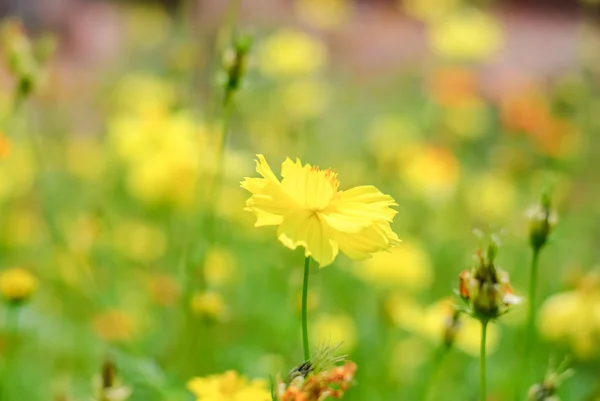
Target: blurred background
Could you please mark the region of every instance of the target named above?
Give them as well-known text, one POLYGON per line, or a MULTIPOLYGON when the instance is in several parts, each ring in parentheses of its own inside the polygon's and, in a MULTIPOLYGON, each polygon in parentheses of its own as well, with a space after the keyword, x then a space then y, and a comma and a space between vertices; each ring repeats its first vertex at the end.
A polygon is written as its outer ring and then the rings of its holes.
POLYGON ((479 334, 477 323, 465 317, 453 347, 437 360, 461 271, 473 265, 473 253, 492 232, 502 239, 498 262, 509 273, 516 294, 526 296, 531 255, 526 212, 548 190, 560 220, 540 259, 534 371, 522 372, 525 307, 518 308, 493 325, 489 335, 489 400, 526 399, 526 389, 568 356, 576 374, 560 387, 561 400, 600 400, 600 180, 597 173, 600 163, 600 1, 325 0, 182 1, 0 0, 2 30, 0 74, 0 274, 20 269, 32 277, 0 275, 0 290, 5 300, 0 310, 1 400, 87 400, 97 398, 94 381, 104 360, 114 360, 121 379, 132 391, 130 400, 192 400, 185 387, 188 379, 233 369, 250 377, 267 379, 301 364, 300 307, 303 253, 281 247, 272 228, 253 228, 253 215, 243 211, 248 194, 238 185, 243 177, 254 176, 254 155, 263 153, 276 173, 286 156, 336 170, 343 189, 371 183, 395 198, 399 205, 393 227, 403 241, 397 249, 357 263, 341 255, 331 267, 312 270, 309 317, 313 343, 344 341, 341 350, 359 365, 355 385, 345 400, 477 400, 479 334), (232 42, 242 34, 253 38, 231 109, 223 112, 224 85, 232 42), (230 128, 222 168, 219 159, 224 124, 230 128), (31 291, 14 303, 15 281, 31 291), (209 189, 215 180, 222 184, 217 199, 209 189), (22 28, 14 29, 14 17, 22 21, 22 28))

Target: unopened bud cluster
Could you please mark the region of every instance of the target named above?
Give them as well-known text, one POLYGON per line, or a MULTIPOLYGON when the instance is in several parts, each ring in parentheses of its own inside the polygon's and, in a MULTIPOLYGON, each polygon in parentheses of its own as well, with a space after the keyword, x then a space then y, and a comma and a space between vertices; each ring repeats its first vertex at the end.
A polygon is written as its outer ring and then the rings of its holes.
POLYGON ((497 247, 493 242, 488 248, 486 256, 481 251, 477 252, 477 265, 473 268, 462 272, 459 276, 459 293, 461 297, 468 305, 467 313, 478 319, 487 321, 498 317, 508 311, 511 306, 520 303, 522 298, 515 296, 510 285, 508 273, 495 266, 495 258, 497 251, 497 247))
POLYGON ((107 360, 102 364, 101 375, 95 378, 94 385, 96 392, 96 401, 124 401, 128 399, 132 392, 129 387, 122 385, 117 375, 116 368, 113 362, 109 360, 107 360))
POLYGON ((54 50, 55 44, 53 40, 49 38, 43 38, 34 43, 29 39, 21 22, 17 20, 7 20, 0 28, 0 47, 9 70, 17 81, 16 92, 19 98, 25 98, 38 87, 43 77, 43 66, 47 61, 54 50))
POLYGON ((530 230, 529 234, 531 246, 535 249, 538 250, 545 246, 552 231, 557 222, 558 218, 555 212, 551 210, 550 197, 546 194, 544 194, 539 204, 532 206, 527 212, 527 216, 530 222, 530 230))
POLYGON ((352 383, 357 366, 354 362, 345 360, 345 355, 341 356, 334 356, 333 354, 340 345, 333 347, 325 346, 320 348, 313 354, 309 360, 291 370, 287 378, 284 382, 279 379, 277 385, 275 393, 278 401, 320 401, 333 398, 340 399, 352 383))
POLYGON ((444 328, 443 335, 443 343, 446 349, 450 349, 453 345, 458 334, 461 328, 462 324, 460 316, 460 311, 457 309, 453 311, 452 315, 446 317, 443 328, 444 328))
POLYGON ((248 35, 241 35, 235 39, 232 47, 224 53, 222 62, 224 71, 224 103, 228 103, 233 95, 239 88, 246 72, 250 50, 252 43, 252 38, 248 35))
POLYGON ((549 372, 541 383, 537 383, 530 388, 527 395, 527 401, 561 401, 557 393, 558 388, 565 379, 571 376, 573 372, 570 369, 560 373, 556 372, 549 372))

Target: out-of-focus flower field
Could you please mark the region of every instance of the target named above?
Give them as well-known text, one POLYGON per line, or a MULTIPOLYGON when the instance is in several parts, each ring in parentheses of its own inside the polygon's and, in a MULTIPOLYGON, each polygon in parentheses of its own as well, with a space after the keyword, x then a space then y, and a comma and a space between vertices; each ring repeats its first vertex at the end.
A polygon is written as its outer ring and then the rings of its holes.
POLYGON ((117 5, 122 25, 119 58, 103 67, 67 66, 60 35, 33 30, 9 17, 2 22, 0 89, 0 400, 107 401, 271 401, 271 386, 305 361, 301 328, 304 248, 312 255, 307 305, 309 342, 313 350, 328 345, 357 365, 344 365, 354 376, 345 400, 480 400, 480 321, 463 313, 455 326, 455 306, 474 299, 470 288, 459 286, 459 273, 476 265, 475 250, 487 248, 490 236, 499 246, 495 262, 510 275, 511 292, 524 299, 487 329, 487 400, 600 400, 600 378, 600 39, 598 21, 584 16, 577 24, 576 55, 569 67, 551 77, 521 76, 511 82, 481 73, 506 45, 510 34, 492 11, 457 1, 406 1, 394 10, 422 28, 426 55, 388 73, 355 73, 336 52, 331 40, 351 22, 358 5, 344 0, 298 0, 290 5, 294 22, 250 22, 233 2, 222 6, 215 28, 194 24, 187 9, 170 14, 153 5, 117 5), (296 243, 283 224, 255 204, 274 201, 271 211, 292 204, 269 198, 268 185, 280 186, 256 168, 262 154, 278 179, 291 180, 292 167, 280 164, 288 158, 310 164, 310 171, 343 190, 370 184, 397 203, 389 233, 382 228, 364 241, 364 256, 350 234, 358 215, 320 217, 320 229, 298 228, 296 243), (552 231, 539 254, 532 339, 527 334, 533 239, 537 219, 530 211, 545 196, 550 200, 552 231), (549 374, 561 383, 558 389, 529 392, 549 374), (340 251, 331 264, 323 262, 331 248, 316 249, 315 237, 340 251), (335 227, 335 241, 328 243, 324 227, 335 227), (371 243, 381 230, 389 247, 371 243), (267 224, 281 227, 254 227, 257 217, 267 224), (264 181, 242 180, 262 174, 264 181), (558 371, 562 362, 570 377, 558 371))

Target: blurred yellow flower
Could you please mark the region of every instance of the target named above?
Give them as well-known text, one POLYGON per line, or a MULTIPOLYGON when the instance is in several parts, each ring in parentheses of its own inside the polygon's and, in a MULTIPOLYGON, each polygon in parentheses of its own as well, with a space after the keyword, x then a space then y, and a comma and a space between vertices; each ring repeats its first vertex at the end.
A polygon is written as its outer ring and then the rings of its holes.
POLYGON ((7 157, 10 152, 11 144, 10 140, 0 131, 0 160, 1 160, 7 157))
POLYGON ((113 309, 102 312, 94 317, 91 324, 94 330, 99 337, 105 341, 110 342, 126 342, 133 339, 136 333, 135 327, 132 317, 124 311, 119 309, 113 309))
POLYGON ((141 221, 129 220, 119 222, 115 229, 114 238, 114 243, 117 249, 124 255, 134 261, 141 263, 149 263, 155 261, 163 255, 167 246, 167 239, 163 231, 159 228, 141 221))
POLYGON ((538 317, 538 327, 540 332, 545 338, 555 341, 564 341, 568 343, 579 358, 586 359, 592 358, 600 347, 600 275, 592 273, 582 279, 579 288, 550 296, 541 306, 538 317))
POLYGON ((323 170, 308 164, 303 165, 298 158, 295 163, 288 158, 283 162, 281 172, 283 178, 281 182, 274 174, 263 155, 257 155, 257 171, 263 178, 245 178, 240 185, 253 194, 246 203, 246 209, 257 216, 256 226, 278 225, 278 239, 288 248, 295 249, 299 246, 305 247, 305 257, 311 256, 323 267, 332 263, 340 250, 353 259, 363 259, 378 251, 387 249, 400 241, 392 230, 390 224, 397 212, 390 207, 397 205, 391 196, 385 195, 373 186, 360 186, 344 191, 338 191, 339 183, 336 173, 329 169, 323 170))
POLYGON ((63 228, 68 246, 69 250, 78 255, 86 255, 100 236, 101 224, 98 217, 91 215, 81 214, 65 220, 63 224, 63 228))
POLYGON ((466 198, 469 208, 476 217, 485 221, 497 221, 506 219, 514 210, 516 206, 517 195, 515 187, 509 179, 494 173, 483 173, 475 177, 470 177, 467 189, 466 198))
POLYGON ((422 322, 424 311, 422 306, 417 302, 413 296, 398 291, 390 294, 387 298, 384 305, 388 317, 392 323, 400 327, 408 328, 410 330, 418 331, 418 327, 422 322))
MULTIPOLYGON (((437 344, 442 344, 447 329, 448 321, 452 316, 455 310, 455 302, 451 299, 442 299, 425 309, 421 325, 417 326, 417 332, 437 344)), ((479 356, 481 341, 481 324, 478 320, 461 313, 458 328, 455 336, 453 346, 472 356, 479 356)), ((498 328, 494 325, 489 325, 488 328, 486 347, 488 353, 493 353, 498 345, 499 335, 498 328)))
POLYGON ((149 74, 138 73, 126 75, 118 81, 113 96, 113 101, 115 109, 120 113, 131 113, 145 115, 151 115, 151 113, 167 109, 174 104, 176 96, 175 88, 167 81, 149 74))
POLYGON ((35 276, 27 270, 22 268, 10 268, 0 272, 0 293, 5 300, 12 302, 22 302, 31 296, 37 288, 38 282, 35 276))
POLYGON ((281 99, 288 116, 295 120, 303 120, 317 117, 325 111, 329 103, 329 99, 330 95, 328 86, 323 82, 312 80, 300 80, 289 83, 282 87, 281 99))
POLYGON ((4 158, 0 158, 0 199, 13 198, 25 195, 32 187, 35 177, 35 161, 34 156, 30 147, 17 141, 11 141, 10 146, 10 151, 6 154, 4 158))
POLYGON ((485 132, 485 124, 489 115, 489 112, 484 101, 478 98, 474 97, 456 107, 445 108, 443 111, 444 115, 443 118, 445 126, 455 135, 466 139, 472 139, 481 137, 485 132))
POLYGON ((296 0, 294 4, 296 13, 301 20, 314 27, 327 30, 337 28, 344 24, 350 18, 352 11, 352 6, 351 1, 347 0, 296 0))
POLYGON ((489 59, 499 51, 503 41, 503 34, 502 29, 498 22, 493 16, 474 9, 462 9, 432 24, 429 31, 431 48, 435 54, 451 59, 466 60, 472 60, 476 61, 489 59))
POLYGON ((251 381, 234 371, 228 371, 219 375, 211 375, 203 378, 199 377, 191 379, 187 384, 187 389, 193 393, 198 401, 271 401, 271 394, 268 389, 266 380, 256 379, 251 381))
POLYGON ((411 156, 419 138, 419 131, 413 120, 407 116, 383 114, 375 117, 369 126, 367 142, 370 150, 376 158, 381 168, 385 171, 389 173, 395 174, 398 170, 403 162, 411 156))
POLYGON ((212 291, 211 291, 194 294, 191 300, 191 310, 197 315, 208 318, 212 320, 222 320, 227 318, 228 310, 220 294, 212 291))
POLYGON ((83 137, 75 137, 69 139, 66 144, 65 157, 66 170, 75 176, 83 180, 95 181, 100 179, 106 168, 106 161, 101 142, 95 138, 83 137))
POLYGON ((460 176, 460 167, 459 162, 450 150, 429 145, 423 145, 413 149, 413 154, 402 169, 401 173, 409 188, 418 195, 423 196, 428 199, 434 201, 444 200, 450 197, 454 192, 460 176))
POLYGON ((400 287, 418 291, 428 288, 432 281, 433 275, 431 264, 427 254, 423 248, 415 241, 404 241, 401 245, 393 248, 388 251, 383 251, 376 254, 371 258, 361 263, 354 269, 354 273, 359 277, 368 282, 375 285, 387 288, 400 287))
POLYGON ((149 50, 158 48, 163 42, 169 38, 171 27, 171 19, 163 7, 147 5, 134 6, 130 6, 123 8, 126 19, 124 26, 127 30, 126 37, 136 49, 140 48, 144 50, 149 50))
POLYGON ((433 22, 438 20, 447 15, 457 8, 460 4, 462 0, 398 0, 398 2, 405 13, 412 17, 425 22, 433 22))
POLYGON ((291 78, 299 76, 311 75, 323 68, 327 61, 327 51, 323 43, 308 34, 298 30, 284 29, 266 38, 257 53, 257 61, 259 69, 266 75, 276 79, 291 78))
POLYGON ((179 283, 171 276, 164 274, 157 274, 149 277, 147 281, 148 290, 151 298, 156 304, 163 306, 171 306, 175 304, 179 298, 181 291, 179 283))
POLYGON ((357 331, 355 322, 350 316, 343 314, 322 314, 318 316, 313 324, 310 332, 311 336, 311 342, 316 346, 330 345, 334 346, 341 343, 339 350, 342 352, 350 352, 357 346, 357 331))
POLYGON ((210 288, 221 287, 235 280, 238 269, 238 264, 234 254, 228 249, 220 247, 213 247, 208 250, 205 257, 204 268, 204 276, 208 285, 210 288))
MULTIPOLYGON (((393 293, 386 302, 386 309, 393 323, 413 334, 427 339, 437 345, 443 344, 446 338, 449 321, 455 312, 453 299, 443 299, 426 308, 418 304, 412 297, 399 293, 393 293)), ((481 328, 479 321, 462 314, 454 337, 453 346, 472 356, 479 356, 481 328)), ((496 349, 499 338, 497 326, 491 325, 488 328, 488 336, 486 344, 488 352, 492 353, 496 349)))
POLYGON ((190 112, 179 112, 171 115, 166 109, 159 109, 150 113, 117 115, 109 122, 109 131, 110 141, 116 153, 128 168, 127 175, 127 182, 130 193, 142 201, 151 204, 172 204, 176 206, 186 206, 192 204, 196 196, 197 183, 204 167, 200 161, 208 163, 207 143, 203 135, 207 128, 196 122, 190 112))
POLYGON ((4 229, 5 231, 1 234, 6 245, 17 247, 24 247, 34 245, 43 239, 44 229, 44 225, 42 217, 32 208, 28 207, 13 209, 9 211, 5 211, 4 218, 5 218, 4 229))

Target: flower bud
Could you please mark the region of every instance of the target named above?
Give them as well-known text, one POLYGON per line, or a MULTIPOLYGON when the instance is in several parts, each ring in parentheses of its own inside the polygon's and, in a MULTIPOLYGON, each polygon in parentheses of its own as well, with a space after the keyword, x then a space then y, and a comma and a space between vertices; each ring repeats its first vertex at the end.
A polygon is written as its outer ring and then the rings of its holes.
POLYGON ((542 382, 534 384, 529 390, 527 396, 527 401, 560 401, 560 399, 556 393, 562 382, 573 374, 573 370, 569 369, 560 372, 560 367, 555 371, 549 371, 542 382))
POLYGON ((550 199, 547 194, 543 194, 540 203, 530 208, 526 213, 530 223, 530 230, 529 234, 531 246, 537 250, 541 249, 547 242, 550 234, 558 219, 557 214, 550 209, 550 199))
POLYGON ((101 370, 100 375, 94 378, 93 383, 96 394, 95 401, 125 401, 131 396, 132 391, 129 387, 122 385, 117 375, 116 366, 111 360, 108 359, 104 361, 101 370))
POLYGON ((224 103, 227 104, 235 92, 239 89, 247 68, 249 54, 252 43, 252 37, 245 34, 236 38, 231 48, 223 54, 223 66, 225 74, 224 87, 224 103))
POLYGON ((443 343, 446 349, 450 349, 453 345, 457 335, 462 325, 460 317, 460 310, 454 310, 451 316, 447 317, 444 322, 443 343))
POLYGON ((292 370, 289 374, 285 382, 278 378, 276 389, 276 396, 278 401, 319 401, 331 398, 341 398, 352 382, 358 365, 350 361, 345 361, 345 356, 333 356, 333 353, 340 345, 333 347, 324 346, 320 348, 312 355, 310 359, 292 370), (340 366, 343 361, 344 364, 340 366))
POLYGON ((507 312, 511 305, 519 304, 522 301, 520 297, 515 296, 510 285, 508 273, 496 267, 494 261, 497 251, 497 246, 492 243, 488 248, 486 257, 481 250, 477 252, 478 265, 472 269, 463 271, 459 276, 459 293, 461 297, 469 306, 467 313, 481 320, 489 320, 494 319, 507 312))
POLYGON ((0 293, 5 300, 14 303, 20 303, 26 301, 35 291, 38 285, 37 280, 30 272, 22 268, 10 268, 0 273, 0 293))

